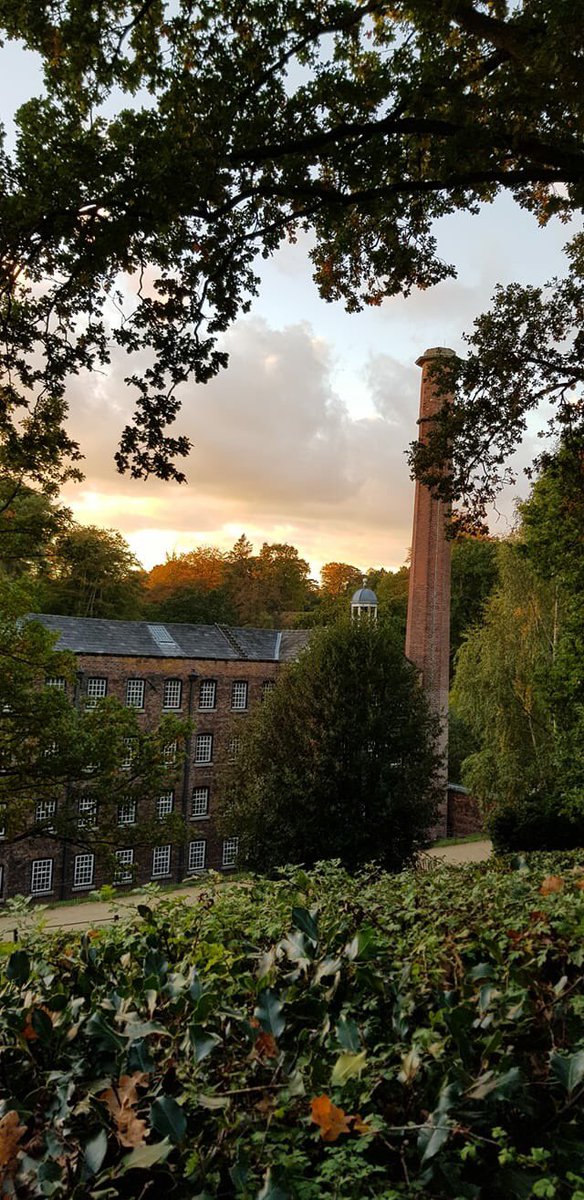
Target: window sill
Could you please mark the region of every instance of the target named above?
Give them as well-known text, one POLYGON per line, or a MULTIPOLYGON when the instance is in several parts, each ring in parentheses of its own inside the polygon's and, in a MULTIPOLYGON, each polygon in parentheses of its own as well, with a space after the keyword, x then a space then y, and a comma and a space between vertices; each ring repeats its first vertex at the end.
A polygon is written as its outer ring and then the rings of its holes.
POLYGON ((171 713, 180 714, 183 712, 183 707, 177 708, 170 706, 162 706, 162 714, 173 714, 171 713))
POLYGON ((204 821, 209 819, 209 813, 204 813, 206 814, 201 814, 191 815, 190 819, 193 821, 204 821))
POLYGON ((152 875, 151 878, 154 882, 162 879, 171 879, 171 873, 170 871, 163 874, 157 875, 152 875))
POLYGON ((51 889, 47 891, 40 891, 30 892, 29 894, 32 899, 40 897, 45 897, 54 895, 54 891, 55 890, 51 889))
POLYGON ((78 892, 94 890, 96 884, 92 883, 84 884, 72 885, 71 891, 78 892))

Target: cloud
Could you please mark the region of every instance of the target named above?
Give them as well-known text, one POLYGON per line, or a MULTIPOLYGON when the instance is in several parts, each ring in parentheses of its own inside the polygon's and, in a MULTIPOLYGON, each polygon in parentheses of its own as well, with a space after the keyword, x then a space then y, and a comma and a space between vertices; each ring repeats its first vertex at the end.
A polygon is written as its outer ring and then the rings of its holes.
POLYGON ((403 450, 416 432, 418 373, 386 355, 375 356, 365 373, 376 415, 354 419, 331 385, 333 363, 329 346, 304 323, 274 331, 263 318, 238 321, 225 340, 230 356, 230 367, 208 385, 187 387, 177 427, 191 438, 194 447, 187 463, 188 485, 134 481, 116 474, 112 461, 119 434, 132 409, 132 396, 122 381, 128 365, 122 354, 116 354, 107 373, 75 380, 70 392, 71 429, 86 452, 86 483, 67 487, 66 499, 74 505, 78 518, 118 526, 144 550, 148 530, 167 531, 170 545, 181 539, 223 540, 225 530, 241 527, 274 541, 272 530, 287 531, 287 540, 298 542, 303 552, 320 561, 358 554, 358 563, 403 561, 408 539, 413 494, 403 450))

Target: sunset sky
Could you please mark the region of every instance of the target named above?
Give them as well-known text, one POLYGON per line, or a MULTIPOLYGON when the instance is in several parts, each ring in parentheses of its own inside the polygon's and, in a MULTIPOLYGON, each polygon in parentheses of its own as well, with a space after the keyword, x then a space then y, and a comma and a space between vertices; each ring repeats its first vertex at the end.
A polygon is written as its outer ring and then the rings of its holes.
MULTIPOLYGON (((237 322, 224 340, 230 355, 230 367, 207 386, 185 385, 183 411, 174 428, 189 435, 194 446, 186 465, 188 485, 134 481, 117 474, 112 460, 119 435, 134 405, 123 379, 128 367, 122 354, 114 355, 108 373, 76 378, 70 386, 71 428, 85 452, 85 482, 68 486, 62 495, 79 521, 120 529, 146 567, 163 560, 166 552, 209 543, 228 549, 243 531, 258 548, 262 541, 289 541, 311 562, 314 575, 325 561, 342 560, 361 566, 399 567, 408 555, 413 495, 404 451, 416 433, 419 375, 415 360, 427 346, 444 345, 463 351, 462 334, 487 305, 496 284, 514 281, 538 283, 565 271, 562 248, 572 231, 556 221, 543 231, 507 197, 474 217, 463 215, 443 219, 436 228, 442 257, 458 264, 459 278, 352 316, 320 299, 312 282, 307 239, 286 247, 262 268, 263 286, 250 314, 237 322)), ((0 50, 0 115, 9 133, 13 111, 39 87, 35 58, 12 45, 0 50)), ((492 532, 503 534, 512 526, 515 496, 527 493, 522 477, 493 513, 492 532)), ((536 427, 519 455, 519 466, 533 456, 536 427)))

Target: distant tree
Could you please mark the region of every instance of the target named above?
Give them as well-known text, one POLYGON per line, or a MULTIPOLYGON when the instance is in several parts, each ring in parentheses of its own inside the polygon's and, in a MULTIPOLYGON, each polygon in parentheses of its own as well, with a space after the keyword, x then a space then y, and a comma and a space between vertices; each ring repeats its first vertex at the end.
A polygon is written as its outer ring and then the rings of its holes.
POLYGON ((456 654, 467 631, 481 622, 486 602, 498 579, 497 541, 488 537, 464 536, 452 544, 451 592, 450 642, 451 662, 453 666, 456 654))
POLYGON ((268 543, 264 542, 257 560, 257 577, 259 585, 259 603, 274 621, 279 621, 284 613, 302 610, 306 603, 308 596, 310 573, 309 563, 300 557, 297 548, 286 543, 268 543))
POLYGON ((236 614, 232 599, 226 586, 207 589, 191 586, 182 586, 175 591, 168 592, 166 598, 156 603, 149 596, 144 605, 144 614, 149 619, 165 622, 204 624, 212 624, 217 623, 236 624, 236 614))
POLYGON ((453 710, 466 724, 477 746, 463 764, 464 779, 486 806, 519 805, 533 795, 547 796, 560 812, 584 811, 584 505, 582 439, 574 434, 549 459, 528 500, 520 506, 521 526, 515 541, 495 548, 500 579, 484 605, 484 620, 470 629, 458 653, 452 696, 453 710))
POLYGON ((287 862, 311 864, 319 859, 338 858, 351 870, 372 859, 393 871, 402 867, 424 843, 437 801, 434 778, 437 762, 434 744, 435 724, 413 667, 405 659, 401 647, 386 626, 346 622, 314 633, 301 658, 281 675, 275 688, 245 726, 241 753, 222 778, 219 818, 223 833, 240 837, 240 862, 259 871, 271 871, 287 862))
POLYGON ((112 699, 101 701, 93 708, 84 707, 81 697, 76 697, 76 662, 73 655, 55 650, 56 637, 38 622, 22 619, 31 602, 25 588, 3 580, 0 584, 0 820, 7 842, 13 844, 48 837, 95 852, 104 860, 114 861, 114 850, 129 844, 156 844, 162 838, 177 840, 184 837, 184 824, 175 816, 162 822, 141 820, 139 826, 126 827, 118 825, 118 805, 153 799, 173 785, 180 762, 187 729, 184 723, 165 717, 154 731, 144 732, 135 712, 112 699), (169 759, 167 746, 177 743, 176 761, 169 759), (65 688, 56 687, 56 680, 63 680, 65 688))
POLYGON ((5 475, 0 480, 0 571, 14 578, 25 575, 38 576, 43 573, 52 542, 71 526, 71 511, 59 504, 51 494, 28 486, 18 479, 5 475))
POLYGON ((533 791, 555 790, 557 786, 557 740, 553 709, 550 704, 547 683, 553 664, 559 597, 554 584, 538 578, 521 544, 511 543, 497 547, 499 581, 485 605, 483 622, 469 631, 458 652, 451 702, 455 714, 465 723, 478 748, 463 762, 463 781, 488 811, 502 803, 519 804, 533 791))
POLYGON ((193 550, 180 553, 167 554, 165 562, 155 566, 146 574, 144 582, 149 602, 156 604, 164 602, 184 589, 206 592, 218 589, 225 583, 226 565, 226 555, 215 546, 200 546, 193 550))
POLYGON ((142 573, 139 562, 120 533, 91 526, 75 525, 56 538, 52 548, 48 573, 44 590, 44 604, 47 611, 78 616, 120 619, 137 619, 141 614, 142 573))
POLYGON ((238 623, 243 625, 253 624, 260 609, 260 593, 257 566, 253 551, 253 545, 243 533, 226 556, 226 581, 230 597, 234 606, 238 623))
POLYGON ((324 564, 320 572, 321 586, 321 593, 334 599, 347 596, 363 585, 363 574, 360 569, 349 564, 336 562, 324 564))

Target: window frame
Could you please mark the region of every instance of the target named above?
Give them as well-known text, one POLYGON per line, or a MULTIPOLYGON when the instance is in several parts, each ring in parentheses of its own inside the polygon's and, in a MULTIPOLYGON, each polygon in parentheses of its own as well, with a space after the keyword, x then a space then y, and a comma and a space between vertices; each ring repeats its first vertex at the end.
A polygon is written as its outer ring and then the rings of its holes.
POLYGON ((130 798, 126 800, 118 802, 118 815, 117 826, 130 826, 136 824, 137 810, 137 800, 130 798), (121 809, 129 809, 132 813, 132 819, 121 819, 121 809))
POLYGON ((209 814, 210 790, 209 786, 204 785, 201 787, 193 787, 191 793, 191 820, 202 820, 207 818, 209 814), (196 792, 204 793, 205 806, 205 810, 200 812, 195 812, 194 809, 196 792))
POLYGON ((54 866, 54 858, 42 858, 44 859, 32 860, 31 865, 30 890, 30 895, 41 895, 50 894, 53 890, 54 866), (33 886, 35 875, 41 872, 35 872, 36 867, 48 868, 48 886, 39 888, 33 886))
POLYGON ((217 706, 217 679, 205 679, 200 681, 199 686, 198 709, 201 711, 214 711, 217 706), (209 687, 212 691, 212 704, 202 703, 203 689, 209 687))
POLYGON ((133 870, 127 871, 123 874, 123 868, 127 866, 134 867, 134 848, 122 848, 115 851, 115 856, 120 866, 116 868, 113 881, 114 887, 133 882, 133 870), (120 858, 124 855, 128 855, 131 857, 124 859, 120 858))
POLYGON ((247 710, 249 697, 249 680, 233 680, 231 692, 231 711, 243 712, 247 710), (236 697, 239 689, 244 698, 245 703, 236 703, 236 697))
POLYGON ((239 837, 230 837, 223 839, 222 847, 222 867, 227 869, 236 867, 239 848, 239 837), (231 855, 229 847, 234 849, 234 854, 231 855))
POLYGON ((66 678, 63 676, 47 676, 45 679, 45 686, 48 687, 53 688, 58 691, 66 691, 66 678))
POLYGON ((207 839, 195 839, 190 841, 188 847, 188 874, 194 874, 206 869, 207 863, 207 839), (195 866, 191 863, 192 854, 194 847, 202 847, 202 862, 195 866))
POLYGON ((163 711, 180 711, 182 707, 182 696, 183 684, 181 679, 176 677, 172 677, 164 680, 163 697, 163 711), (169 703, 167 699, 167 692, 169 689, 172 693, 172 687, 178 688, 178 703, 169 703))
POLYGON ((211 765, 213 761, 214 739, 213 733, 198 733, 195 738, 195 743, 194 766, 206 766, 211 765), (199 758, 199 747, 201 746, 203 739, 208 743, 209 756, 205 758, 199 758))
POLYGON ((171 874, 172 860, 172 844, 168 843, 161 846, 153 847, 152 856, 152 865, 151 876, 153 879, 158 878, 165 878, 171 874), (155 870, 156 857, 160 852, 165 852, 165 857, 167 864, 164 870, 155 870))
POLYGON ((92 676, 87 678, 85 692, 85 706, 88 708, 94 708, 100 700, 106 698, 108 691, 108 678, 103 676, 92 676), (95 690, 90 686, 97 684, 104 685, 103 690, 100 688, 95 690))
POLYGON ((85 852, 75 855, 73 865, 73 877, 72 890, 85 890, 94 886, 95 874, 95 854, 91 852, 85 852), (90 868, 90 873, 89 877, 80 881, 77 877, 79 872, 82 873, 79 865, 85 861, 90 868))
POLYGON ((144 711, 145 689, 145 679, 140 677, 131 677, 126 679, 125 692, 125 707, 138 711, 144 711), (141 703, 136 703, 130 699, 132 689, 137 686, 138 690, 136 694, 140 696, 141 703))
POLYGON ((174 810, 174 790, 170 790, 159 795, 156 802, 156 817, 158 821, 162 821, 168 816, 172 814, 174 810), (167 805, 170 800, 170 806, 167 811, 161 811, 161 806, 164 801, 167 805))

